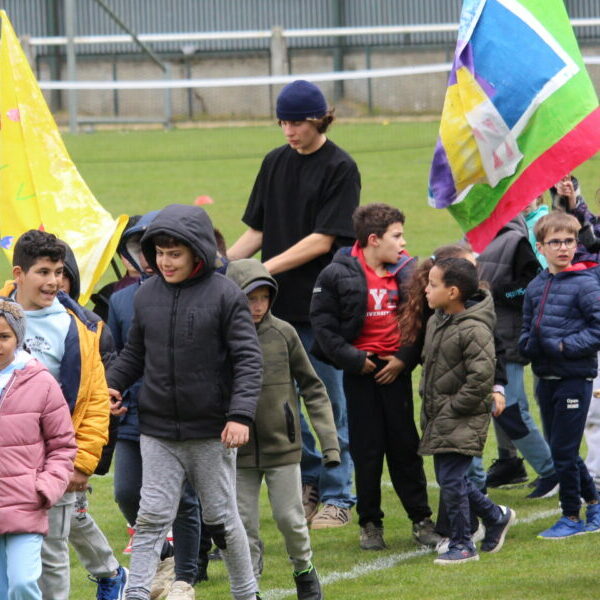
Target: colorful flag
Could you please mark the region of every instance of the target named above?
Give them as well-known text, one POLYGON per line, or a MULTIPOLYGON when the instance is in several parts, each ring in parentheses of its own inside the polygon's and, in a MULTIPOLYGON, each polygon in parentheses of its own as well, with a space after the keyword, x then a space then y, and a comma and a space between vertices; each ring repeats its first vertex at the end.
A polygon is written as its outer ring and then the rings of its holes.
POLYGON ((457 45, 442 114, 438 141, 434 152, 429 183, 429 203, 436 208, 447 208, 458 222, 476 251, 481 251, 501 227, 520 212, 527 204, 600 149, 600 113, 597 96, 584 64, 562 0, 464 0, 457 45))
POLYGON ((77 260, 81 278, 81 303, 86 304, 96 283, 109 265, 128 217, 124 214, 115 220, 98 202, 83 180, 69 156, 56 125, 5 11, 0 11, 1 26, 0 53, 0 204, 0 245, 11 262, 14 244, 21 234, 30 229, 42 229, 54 234, 71 246, 77 260))

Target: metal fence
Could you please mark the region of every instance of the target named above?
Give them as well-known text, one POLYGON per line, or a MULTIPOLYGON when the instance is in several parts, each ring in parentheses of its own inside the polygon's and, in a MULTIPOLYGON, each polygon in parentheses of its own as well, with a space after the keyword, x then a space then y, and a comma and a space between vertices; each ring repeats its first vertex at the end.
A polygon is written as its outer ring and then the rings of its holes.
MULTIPOLYGON (((167 3, 163 0, 105 0, 107 5, 136 33, 163 33, 201 31, 269 30, 274 26, 281 26, 286 29, 444 23, 458 22, 461 3, 457 0, 325 0, 171 0, 167 3)), ((0 6, 6 9, 18 35, 41 36, 64 35, 64 0, 0 0, 0 6)), ((437 32, 388 36, 372 36, 332 39, 328 37, 290 40, 289 49, 330 47, 334 45, 348 48, 367 45, 382 46, 409 46, 454 45, 455 33, 437 32)), ((122 33, 117 26, 95 0, 77 0, 76 5, 76 33, 81 35, 122 33)), ((198 42, 196 50, 203 52, 233 52, 269 49, 269 40, 239 40, 210 40, 198 42)), ((89 44, 78 48, 78 55, 101 54, 123 55, 140 53, 134 44, 104 45, 89 44)), ((600 17, 600 0, 566 0, 566 6, 571 18, 600 17)), ((581 42, 598 42, 600 38, 600 26, 578 28, 577 34, 581 42)), ((152 48, 158 53, 179 53, 182 47, 175 42, 153 43, 152 48)), ((39 48, 40 55, 62 53, 63 49, 39 48)))

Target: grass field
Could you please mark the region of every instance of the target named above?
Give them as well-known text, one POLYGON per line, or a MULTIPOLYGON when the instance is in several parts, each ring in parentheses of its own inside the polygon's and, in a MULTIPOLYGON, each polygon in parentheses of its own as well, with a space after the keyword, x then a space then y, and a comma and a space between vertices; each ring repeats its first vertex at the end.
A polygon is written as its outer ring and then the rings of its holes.
MULTIPOLYGON (((525 501, 526 489, 490 491, 493 500, 516 508, 520 522, 511 531, 504 549, 498 555, 482 556, 479 562, 449 569, 432 565, 433 556, 419 551, 411 540, 409 523, 387 480, 383 485, 387 552, 366 553, 358 549, 358 528, 355 522, 341 529, 315 531, 312 536, 315 563, 325 581, 325 596, 331 600, 375 598, 383 600, 525 599, 582 600, 598 598, 597 567, 599 536, 587 535, 560 542, 539 541, 535 535, 556 520, 557 500, 525 501)), ((65 138, 77 166, 100 202, 112 213, 143 213, 172 202, 192 203, 198 195, 209 194, 215 201, 207 210, 230 244, 244 230, 240 218, 262 157, 271 148, 281 143, 281 134, 276 127, 224 127, 176 131, 102 132, 65 138)), ((362 202, 384 201, 402 208, 408 217, 405 228, 410 252, 425 257, 437 246, 458 239, 462 233, 447 212, 428 208, 426 201, 427 179, 437 127, 436 123, 378 123, 336 124, 330 136, 353 155, 361 170, 363 187, 362 202)), ((267 599, 295 598, 289 564, 263 494, 262 523, 266 553, 262 589, 267 599)), ((108 536, 119 559, 129 561, 121 552, 127 540, 124 522, 112 498, 112 476, 92 479, 91 512, 108 536)), ((210 564, 209 581, 197 587, 197 596, 202 599, 223 600, 230 597, 223 564, 210 564)), ((95 598, 95 587, 73 557, 71 598, 78 600, 95 598)), ((598 156, 576 171, 592 205, 593 191, 600 185, 598 156)), ((486 467, 495 456, 495 440, 492 434, 486 448, 486 467)), ((431 507, 437 506, 438 490, 430 486, 431 507)), ((429 482, 435 482, 429 458, 426 462, 429 482)))

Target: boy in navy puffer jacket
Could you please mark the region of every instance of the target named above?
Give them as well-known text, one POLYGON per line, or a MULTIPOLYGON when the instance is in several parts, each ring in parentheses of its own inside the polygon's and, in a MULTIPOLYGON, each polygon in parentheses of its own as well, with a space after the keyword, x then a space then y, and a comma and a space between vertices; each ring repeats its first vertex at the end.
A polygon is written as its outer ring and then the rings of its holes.
POLYGON ((563 515, 555 524, 537 536, 545 539, 559 539, 578 534, 600 530, 600 506, 595 486, 583 461, 578 454, 592 393, 592 382, 597 372, 597 353, 600 348, 600 286, 597 263, 572 263, 577 245, 577 234, 581 226, 575 217, 558 211, 554 211, 538 221, 535 227, 536 245, 548 261, 548 267, 528 285, 524 301, 523 323, 519 346, 523 355, 531 359, 533 371, 539 378, 537 390, 542 418, 559 481, 560 499, 563 515), (579 518, 582 497, 587 502, 586 523, 579 518))

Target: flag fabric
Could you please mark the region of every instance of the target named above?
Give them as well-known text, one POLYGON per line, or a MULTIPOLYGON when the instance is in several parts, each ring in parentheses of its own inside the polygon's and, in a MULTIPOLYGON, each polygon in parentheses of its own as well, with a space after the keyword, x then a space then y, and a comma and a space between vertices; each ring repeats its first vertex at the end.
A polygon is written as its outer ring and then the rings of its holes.
POLYGON ((109 265, 127 220, 126 214, 115 219, 101 206, 83 180, 69 156, 56 125, 5 11, 0 11, 0 153, 0 246, 11 262, 14 244, 21 234, 30 229, 41 229, 52 233, 69 244, 76 256, 81 278, 81 303, 85 305, 95 285, 109 265))
POLYGON ((447 208, 465 232, 474 249, 479 252, 491 241, 499 229, 522 210, 527 204, 600 149, 600 112, 597 95, 585 67, 565 8, 563 0, 464 0, 456 50, 442 113, 439 136, 434 153, 429 180, 429 203, 436 208, 447 208))

